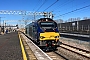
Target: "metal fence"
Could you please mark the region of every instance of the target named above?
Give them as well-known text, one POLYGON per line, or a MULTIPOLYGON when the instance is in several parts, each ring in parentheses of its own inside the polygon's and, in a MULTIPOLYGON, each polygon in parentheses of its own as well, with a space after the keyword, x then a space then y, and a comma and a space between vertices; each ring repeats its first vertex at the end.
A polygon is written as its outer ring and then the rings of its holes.
POLYGON ((64 32, 75 33, 79 33, 86 34, 90 34, 90 19, 86 19, 88 20, 83 20, 70 22, 62 23, 58 23, 58 27, 60 32, 64 32))

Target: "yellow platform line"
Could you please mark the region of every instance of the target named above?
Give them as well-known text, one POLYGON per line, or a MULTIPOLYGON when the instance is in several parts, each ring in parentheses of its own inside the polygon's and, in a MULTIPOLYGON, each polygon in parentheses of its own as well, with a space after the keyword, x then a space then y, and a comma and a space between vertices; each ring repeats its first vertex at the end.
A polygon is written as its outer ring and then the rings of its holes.
POLYGON ((20 41, 20 43, 22 51, 23 56, 23 60, 27 60, 26 54, 24 48, 21 38, 19 33, 18 33, 20 41))

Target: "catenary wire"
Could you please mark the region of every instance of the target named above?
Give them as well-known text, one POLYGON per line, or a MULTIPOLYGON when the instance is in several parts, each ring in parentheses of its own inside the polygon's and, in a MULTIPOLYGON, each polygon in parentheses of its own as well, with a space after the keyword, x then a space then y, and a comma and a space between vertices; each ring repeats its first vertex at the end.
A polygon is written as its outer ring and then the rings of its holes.
POLYGON ((37 11, 45 4, 47 0, 44 0, 43 4, 35 11, 37 11))
POLYGON ((82 7, 71 11, 60 15, 56 17, 62 16, 73 12, 74 12, 85 8, 90 7, 90 5, 88 5, 83 7, 82 7))
POLYGON ((44 10, 45 11, 48 9, 60 0, 56 0, 56 1, 44 10))

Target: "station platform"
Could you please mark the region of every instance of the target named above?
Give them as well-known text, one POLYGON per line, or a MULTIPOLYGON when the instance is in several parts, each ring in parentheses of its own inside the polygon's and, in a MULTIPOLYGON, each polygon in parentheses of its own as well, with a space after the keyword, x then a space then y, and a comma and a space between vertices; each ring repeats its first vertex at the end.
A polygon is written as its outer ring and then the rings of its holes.
POLYGON ((20 41, 18 36, 18 32, 13 32, 11 33, 0 35, 0 60, 23 60, 22 52, 20 44, 20 41))
POLYGON ((74 36, 83 37, 90 38, 90 35, 86 35, 80 34, 68 33, 61 33, 59 34, 69 35, 74 36))
POLYGON ((69 33, 60 33, 60 36, 63 37, 67 38, 78 39, 78 40, 90 42, 90 35, 77 34, 69 33))

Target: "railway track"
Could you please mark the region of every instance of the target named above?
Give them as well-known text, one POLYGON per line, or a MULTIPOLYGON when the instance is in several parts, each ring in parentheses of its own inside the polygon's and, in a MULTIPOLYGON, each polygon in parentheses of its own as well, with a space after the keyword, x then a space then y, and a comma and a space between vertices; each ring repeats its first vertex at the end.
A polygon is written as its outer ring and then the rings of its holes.
POLYGON ((63 48, 64 49, 72 52, 79 55, 88 59, 90 59, 90 51, 89 51, 75 47, 64 43, 63 42, 60 46, 60 48, 63 48))
POLYGON ((52 58, 52 60, 67 60, 67 58, 66 58, 58 53, 58 52, 53 51, 51 52, 46 52, 47 55, 51 57, 49 58, 52 58))
POLYGON ((90 60, 90 51, 85 50, 75 47, 68 45, 64 43, 62 43, 62 46, 61 44, 59 48, 58 46, 58 50, 50 52, 46 52, 47 55, 51 57, 49 58, 52 58, 54 60, 82 60, 82 59, 86 60, 90 60))

